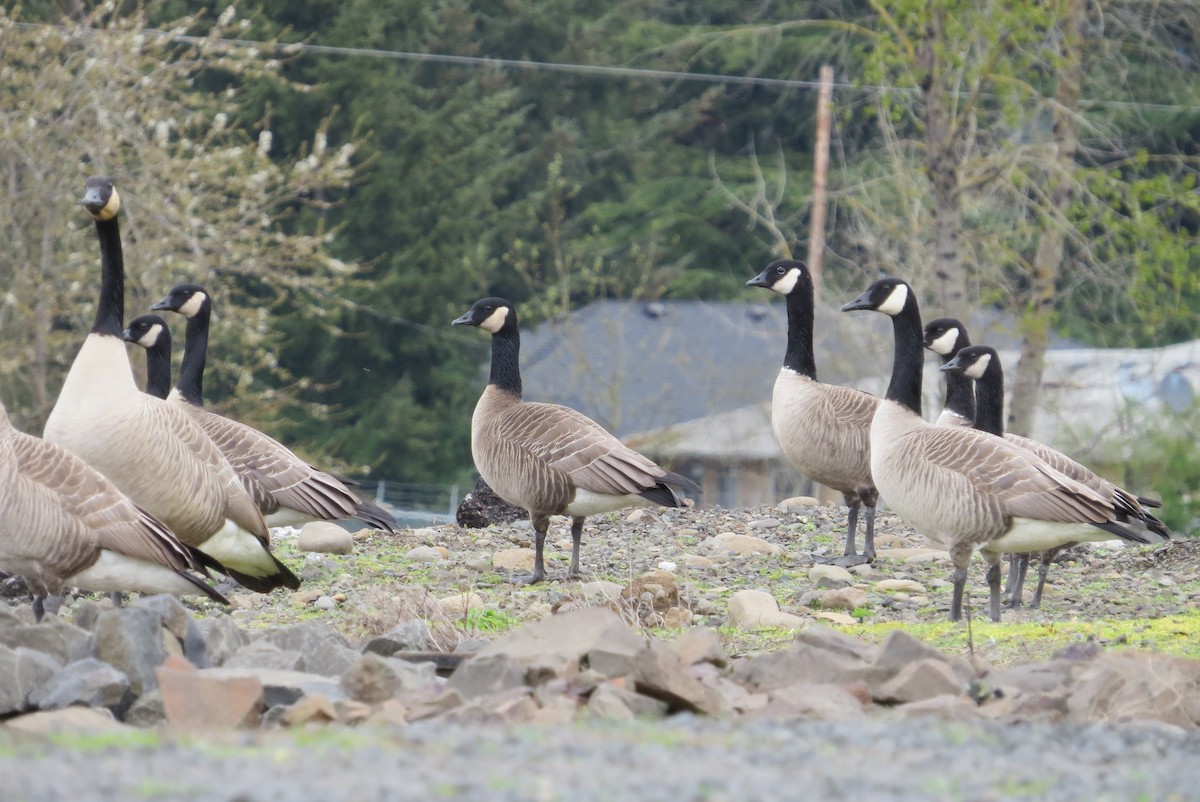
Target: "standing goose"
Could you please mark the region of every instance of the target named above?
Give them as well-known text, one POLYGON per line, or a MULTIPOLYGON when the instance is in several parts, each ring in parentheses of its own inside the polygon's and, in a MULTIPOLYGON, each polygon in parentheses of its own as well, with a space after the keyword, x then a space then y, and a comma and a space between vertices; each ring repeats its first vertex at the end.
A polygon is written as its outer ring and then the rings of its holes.
POLYGON ((206 583, 208 565, 222 571, 220 564, 179 541, 164 525, 140 508, 105 477, 65 449, 14 429, 0 404, 0 567, 24 576, 33 593, 35 618, 40 621, 44 612, 43 601, 48 594, 59 595, 65 585, 92 591, 111 592, 135 591, 179 595, 204 594, 224 604, 228 600, 206 583))
POLYGON ((954 567, 950 620, 961 621, 963 595, 971 553, 978 548, 988 564, 989 611, 992 621, 1000 620, 1000 554, 1007 552, 1043 551, 1070 541, 1108 540, 1115 536, 1142 544, 1148 540, 1118 523, 1113 505, 1096 492, 1058 472, 1036 456, 1004 440, 971 428, 933 425, 921 417, 923 332, 917 300, 909 285, 900 279, 887 278, 875 282, 842 310, 875 310, 891 316, 894 335, 894 362, 889 386, 873 417, 870 432, 872 474, 882 497, 909 525, 948 548, 954 567))
POLYGON ((813 346, 814 300, 812 277, 805 264, 798 260, 778 260, 767 266, 759 275, 747 282, 747 286, 764 287, 785 296, 788 316, 788 340, 783 365, 774 384, 771 413, 773 433, 790 462, 804 475, 843 494, 848 510, 848 534, 843 558, 831 561, 844 566, 866 562, 874 558, 874 525, 878 492, 870 473, 869 428, 879 399, 859 390, 820 383, 817 379, 813 346), (860 506, 866 506, 866 529, 863 555, 856 554, 856 532, 860 506))
POLYGON ((569 577, 578 576, 580 543, 585 517, 636 505, 686 506, 682 493, 700 491, 691 479, 664 469, 624 444, 594 421, 571 408, 554 404, 523 401, 519 359, 520 342, 515 308, 506 300, 493 297, 480 300, 451 324, 476 326, 492 334, 490 378, 473 412, 471 445, 474 462, 484 481, 505 501, 528 509, 535 532, 535 564, 530 583, 545 579, 543 549, 550 515, 571 515, 573 544, 569 577))
MULTIPOLYGON (((947 387, 944 407, 936 421, 936 425, 975 426, 976 412, 975 389, 969 379, 956 372, 948 372, 946 376, 947 387)), ((960 349, 971 345, 966 329, 957 319, 944 317, 933 320, 924 326, 923 337, 925 347, 939 355, 943 366, 952 359, 960 349)))
POLYGON ((236 580, 251 590, 266 592, 281 585, 297 589, 300 580, 270 553, 268 527, 230 465, 200 427, 182 410, 137 389, 122 337, 124 301, 124 265, 118 218, 120 196, 109 179, 95 176, 87 180, 83 204, 94 219, 101 250, 101 283, 94 323, 72 365, 45 427, 45 438, 69 450, 102 473, 141 506, 165 524, 184 542, 219 560, 236 580))
MULTIPOLYGON (((1133 495, 1058 451, 1035 440, 1003 432, 1004 383, 1002 366, 996 349, 986 346, 969 346, 958 350, 955 356, 942 366, 941 370, 975 382, 977 414, 975 424, 978 429, 1000 437, 1035 454, 1063 474, 1089 487, 1111 502, 1121 522, 1143 526, 1159 538, 1169 538, 1172 534, 1160 520, 1143 507, 1161 507, 1160 502, 1133 495)), ((1039 607, 1052 558, 1071 543, 1041 554, 1039 569, 1039 580, 1030 607, 1039 607)), ((1012 578, 1012 606, 1021 607, 1023 586, 1028 563, 1027 553, 1017 565, 1016 576, 1012 578)))
MULTIPOLYGON (((197 284, 181 284, 172 288, 167 296, 153 305, 151 309, 177 312, 187 319, 184 353, 176 387, 167 397, 169 402, 182 407, 203 429, 229 461, 253 497, 258 508, 272 526, 292 525, 314 520, 336 520, 356 518, 375 528, 394 532, 396 523, 392 515, 373 503, 362 500, 337 477, 313 467, 279 442, 251 427, 203 408, 203 383, 211 310, 211 296, 197 284)), ((164 360, 169 374, 170 334, 166 327, 158 328, 156 321, 150 320, 148 325, 132 321, 125 336, 128 340, 145 327, 145 332, 134 341, 148 347, 148 378, 154 378, 154 390, 161 390, 164 360)))

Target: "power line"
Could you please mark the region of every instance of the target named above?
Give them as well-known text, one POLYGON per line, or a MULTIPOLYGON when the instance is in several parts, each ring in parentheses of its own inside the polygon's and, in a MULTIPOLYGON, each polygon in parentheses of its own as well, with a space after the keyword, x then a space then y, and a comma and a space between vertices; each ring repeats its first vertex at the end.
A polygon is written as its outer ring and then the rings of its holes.
MULTIPOLYGON (((619 78, 666 81, 697 82, 810 90, 819 90, 819 81, 742 75, 686 72, 654 69, 441 54, 367 48, 321 45, 304 42, 284 43, 176 34, 147 28, 144 33, 157 35, 181 43, 196 46, 211 45, 262 50, 281 55, 306 54, 421 62, 467 66, 558 72, 619 78)), ((1200 112, 1200 106, 1147 102, 1080 98, 1080 104, 1095 107, 1200 112)), ((912 94, 919 91, 914 87, 836 82, 832 86, 838 90, 912 94)), ((64 26, 41 23, 14 23, 18 27, 29 29, 50 28, 65 30, 64 26)))

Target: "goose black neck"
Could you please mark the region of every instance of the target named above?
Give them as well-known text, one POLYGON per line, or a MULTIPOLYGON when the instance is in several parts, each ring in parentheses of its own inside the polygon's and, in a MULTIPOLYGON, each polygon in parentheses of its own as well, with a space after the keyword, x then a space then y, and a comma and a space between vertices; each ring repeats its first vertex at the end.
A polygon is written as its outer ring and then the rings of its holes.
POLYGON ((885 397, 909 409, 919 416, 921 412, 923 365, 923 335, 919 309, 909 289, 910 294, 904 308, 898 313, 892 316, 894 336, 894 357, 892 375, 885 397))
POLYGON ((786 297, 788 325, 787 350, 785 354, 784 367, 815 380, 817 379, 813 346, 814 312, 812 285, 806 270, 798 280, 798 284, 786 297))
POLYGON ((203 377, 206 360, 210 313, 209 307, 205 305, 195 314, 187 319, 184 350, 179 377, 176 388, 186 401, 197 406, 203 406, 203 377))
POLYGON ((121 339, 123 328, 124 296, 124 279, 123 254, 118 221, 114 218, 104 221, 96 220, 96 226, 101 252, 101 282, 95 318, 91 332, 97 334, 111 335, 121 339))
POLYGON ((520 339, 518 330, 514 328, 510 330, 502 330, 492 335, 490 372, 489 383, 520 398, 522 394, 522 384, 519 366, 520 339))
POLYGON ((146 392, 153 396, 166 399, 171 389, 170 341, 169 335, 164 331, 159 336, 155 344, 147 350, 147 377, 146 392))
POLYGON ((975 428, 1002 437, 1004 433, 1003 410, 1004 401, 1003 372, 994 357, 981 378, 976 381, 976 400, 977 410, 975 420, 975 428))
MULTIPOLYGON (((945 408, 969 421, 976 421, 976 398, 972 380, 959 372, 946 373, 947 388, 946 393, 945 408)), ((941 356, 943 366, 953 359, 953 354, 941 356)))

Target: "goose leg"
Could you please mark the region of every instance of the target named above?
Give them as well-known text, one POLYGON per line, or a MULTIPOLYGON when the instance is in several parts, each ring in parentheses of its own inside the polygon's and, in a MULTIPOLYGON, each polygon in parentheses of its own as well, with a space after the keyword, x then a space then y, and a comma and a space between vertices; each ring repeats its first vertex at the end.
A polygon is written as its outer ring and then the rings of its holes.
POLYGON ((873 557, 874 552, 873 541, 873 509, 868 508, 868 528, 867 543, 870 554, 859 555, 856 550, 856 536, 859 511, 862 503, 857 494, 844 494, 845 503, 848 508, 848 525, 847 540, 843 556, 831 559, 823 558, 818 561, 823 563, 837 565, 843 567, 849 567, 869 562, 873 557))
POLYGON ((848 508, 848 526, 847 539, 844 554, 847 557, 856 555, 856 539, 858 516, 861 503, 856 495, 847 494, 845 497, 845 502, 848 508))
POLYGON ((1003 592, 1006 600, 1011 600, 1012 594, 1017 582, 1018 568, 1018 554, 1009 554, 1008 572, 1003 592))
POLYGON ((862 496, 863 503, 866 508, 866 528, 864 546, 864 554, 869 561, 873 561, 876 555, 874 540, 875 534, 875 523, 876 507, 878 499, 878 493, 874 492, 862 496))
POLYGON ((1042 553, 1038 570, 1038 581, 1033 598, 1030 604, 1030 608, 1039 608, 1049 569, 1053 559, 1060 549, 1053 549, 1042 553))
POLYGON ((546 576, 544 566, 543 556, 544 544, 549 523, 549 515, 533 515, 532 522, 535 532, 535 551, 534 568, 532 576, 528 578, 527 583, 532 584, 544 580, 546 576))
POLYGON ((989 587, 989 611, 990 617, 993 622, 1000 622, 1001 598, 1000 563, 999 556, 996 556, 989 566, 987 573, 987 580, 989 587))
POLYGON ((35 619, 35 623, 40 623, 45 613, 45 609, 44 605, 45 595, 34 595, 33 598, 32 606, 35 619))
POLYGON ((951 577, 953 587, 950 614, 950 621, 955 622, 962 620, 963 601, 971 550, 969 546, 956 545, 951 550, 951 557, 954 567, 951 577))
POLYGON ((572 538, 572 553, 569 574, 569 578, 576 578, 580 575, 579 566, 579 560, 581 540, 583 525, 585 520, 583 516, 574 516, 572 520, 571 532, 572 538))
POLYGON ((1029 553, 1010 554, 1009 587, 1005 590, 1008 598, 1008 605, 1013 609, 1017 609, 1023 606, 1023 591, 1030 557, 1029 553))

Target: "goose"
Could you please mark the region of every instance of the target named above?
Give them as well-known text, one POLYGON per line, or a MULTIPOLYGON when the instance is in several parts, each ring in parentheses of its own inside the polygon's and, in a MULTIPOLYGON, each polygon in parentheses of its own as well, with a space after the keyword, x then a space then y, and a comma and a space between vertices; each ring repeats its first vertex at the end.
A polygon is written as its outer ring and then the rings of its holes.
MULTIPOLYGON (((1058 451, 1035 440, 1003 431, 1004 380, 1001 361, 995 349, 988 346, 968 346, 960 349, 941 367, 942 371, 974 381, 977 411, 975 425, 978 429, 1000 437, 1035 454, 1058 471, 1096 491, 1113 504, 1118 520, 1124 523, 1139 524, 1161 539, 1171 538, 1171 532, 1162 522, 1144 507, 1161 507, 1161 502, 1134 495, 1105 479, 1058 451)), ((1050 564, 1057 552, 1073 543, 1042 553, 1039 565, 1039 579, 1030 607, 1039 608, 1050 564)), ((1013 564, 1018 568, 1012 578, 1012 606, 1021 607, 1023 586, 1028 563, 1028 554, 1013 564)))
POLYGON ((23 575, 34 595, 35 620, 42 620, 46 596, 60 594, 65 585, 92 591, 120 593, 126 591, 188 595, 200 593, 226 605, 228 601, 204 580, 209 579, 208 567, 223 570, 219 563, 181 542, 162 523, 140 508, 99 472, 59 446, 15 429, 0 403, 0 564, 5 570, 23 575))
POLYGON ((687 477, 665 470, 645 456, 628 447, 594 421, 574 409, 554 404, 523 401, 519 360, 519 333, 515 306, 499 297, 481 299, 451 324, 479 327, 492 335, 490 378, 473 412, 471 431, 471 448, 475 466, 486 483, 506 502, 528 509, 535 532, 535 562, 530 584, 546 578, 542 551, 551 515, 570 515, 573 545, 569 577, 579 576, 579 550, 585 517, 637 505, 688 506, 683 492, 698 493, 700 488, 687 477))
MULTIPOLYGON (((392 515, 374 503, 360 499, 341 479, 315 468, 278 441, 256 429, 203 408, 203 381, 212 304, 211 295, 197 284, 180 284, 172 288, 166 297, 152 305, 152 310, 177 312, 187 318, 184 353, 176 386, 166 397, 169 402, 182 408, 204 429, 236 471, 270 526, 298 525, 311 520, 336 520, 355 518, 374 528, 395 532, 396 522, 392 515)), ((146 321, 132 320, 124 336, 147 348, 148 390, 161 391, 164 371, 169 385, 170 333, 160 317, 146 321)))
POLYGON ((848 509, 848 535, 843 557, 830 561, 845 566, 867 562, 875 558, 874 525, 878 493, 870 473, 869 429, 879 398, 858 390, 821 383, 817 378, 813 347, 814 299, 812 277, 804 262, 797 260, 774 260, 746 285, 765 288, 786 296, 788 335, 784 363, 776 379, 772 396, 771 419, 775 437, 787 458, 802 474, 841 493, 848 509), (863 555, 856 554, 856 534, 860 507, 866 507, 866 528, 863 555))
POLYGON ((280 585, 298 589, 300 580, 270 552, 269 529, 233 469, 204 431, 182 409, 138 390, 122 338, 124 303, 124 262, 118 221, 121 199, 111 179, 98 176, 87 179, 83 204, 94 220, 101 251, 101 282, 94 323, 68 372, 44 430, 44 438, 59 445, 83 459, 174 532, 182 542, 195 547, 222 563, 230 576, 252 591, 267 592, 280 585))
POLYGON ((950 621, 961 621, 967 571, 972 554, 977 548, 988 564, 989 612, 992 621, 1000 621, 1000 554, 1046 550, 1070 541, 1106 540, 1115 537, 1139 543, 1149 543, 1146 537, 1119 524, 1113 504, 1091 489, 1057 471, 1035 455, 988 433, 961 426, 936 426, 921 417, 922 363, 923 338, 918 301, 910 286, 899 278, 882 278, 842 307, 842 311, 867 310, 882 312, 892 319, 894 342, 893 368, 887 391, 877 408, 870 427, 871 471, 880 494, 890 507, 916 530, 947 547, 953 564, 950 621))
MULTIPOLYGON (((969 379, 956 372, 946 373, 947 390, 944 406, 936 421, 936 425, 974 426, 976 413, 975 389, 969 379)), ((960 349, 971 345, 966 328, 956 318, 942 317, 925 324, 923 332, 924 346, 940 356, 943 367, 960 349)))
POLYGON ((152 313, 133 317, 122 332, 122 340, 141 346, 146 352, 147 377, 145 393, 163 399, 167 398, 171 389, 171 356, 172 340, 168 323, 163 317, 152 313))

